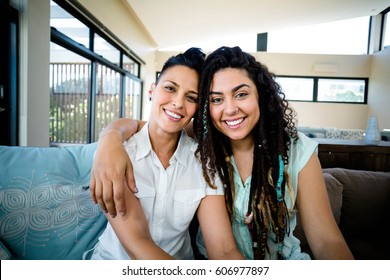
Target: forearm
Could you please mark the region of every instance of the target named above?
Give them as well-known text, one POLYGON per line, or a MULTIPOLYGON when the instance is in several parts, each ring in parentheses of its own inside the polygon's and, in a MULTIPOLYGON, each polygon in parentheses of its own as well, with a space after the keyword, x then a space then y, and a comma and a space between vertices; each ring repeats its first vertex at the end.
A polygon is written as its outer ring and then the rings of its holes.
POLYGON ((320 242, 314 246, 312 246, 313 250, 313 254, 316 260, 350 260, 354 259, 354 258, 347 244, 344 239, 341 237, 338 239, 324 242, 320 242))
POLYGON ((233 234, 228 214, 226 209, 224 195, 207 195, 202 201, 197 211, 197 215, 202 232, 206 247, 207 254, 209 259, 228 259, 241 260, 245 259, 236 245, 233 234))
POLYGON ((99 142, 101 138, 102 139, 110 138, 110 139, 115 141, 116 140, 120 141, 121 143, 129 138, 135 133, 139 130, 139 126, 140 122, 136 120, 127 118, 123 118, 114 121, 108 124, 102 131, 99 136, 99 142))
POLYGON ((137 260, 171 260, 175 259, 155 244, 151 239, 145 238, 135 238, 133 242, 126 242, 126 241, 122 243, 126 251, 132 259, 137 260))
POLYGON ((208 252, 209 259, 212 260, 245 260, 245 258, 241 253, 237 247, 233 247, 235 248, 227 248, 224 250, 218 255, 214 254, 210 252, 210 255, 208 252))

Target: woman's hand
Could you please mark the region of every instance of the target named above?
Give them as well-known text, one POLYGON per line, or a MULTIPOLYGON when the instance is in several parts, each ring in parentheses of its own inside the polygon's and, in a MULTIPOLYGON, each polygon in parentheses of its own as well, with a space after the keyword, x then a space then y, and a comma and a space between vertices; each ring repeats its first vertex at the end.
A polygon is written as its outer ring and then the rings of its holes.
POLYGON ((101 208, 105 213, 109 213, 114 218, 118 213, 123 216, 126 214, 126 207, 124 198, 125 188, 129 188, 133 192, 137 192, 137 190, 133 174, 132 164, 124 148, 122 143, 138 130, 138 121, 127 119, 120 119, 109 124, 100 135, 98 144, 91 171, 90 186, 90 193, 94 202, 99 204, 101 208))

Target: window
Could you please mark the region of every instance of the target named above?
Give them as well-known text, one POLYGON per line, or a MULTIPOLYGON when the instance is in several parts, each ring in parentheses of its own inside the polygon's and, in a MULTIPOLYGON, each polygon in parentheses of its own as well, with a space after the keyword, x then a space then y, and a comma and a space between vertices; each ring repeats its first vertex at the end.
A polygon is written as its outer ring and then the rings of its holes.
POLYGON ((330 102, 366 104, 367 102, 368 78, 339 78, 317 77, 295 77, 279 76, 275 79, 281 86, 287 100, 298 101, 330 102))
POLYGON ((383 41, 383 45, 382 43, 383 48, 390 48, 390 19, 389 12, 390 8, 383 13, 383 19, 382 17, 383 23, 383 27, 382 31, 383 35, 382 34, 383 41))
POLYGON ((65 10, 56 4, 55 2, 51 1, 51 11, 50 26, 56 28, 60 32, 77 42, 87 47, 89 46, 89 28, 78 19, 73 16, 65 10))
POLYGON ((365 80, 345 79, 333 79, 323 78, 318 80, 318 91, 317 100, 320 101, 342 102, 357 103, 365 103, 365 80))
POLYGON ((51 42, 50 70, 50 143, 88 143, 88 114, 90 107, 90 80, 91 62, 88 60, 72 52, 51 42))
POLYGON ((100 55, 111 62, 119 66, 121 64, 119 63, 120 57, 120 51, 106 40, 97 34, 95 32, 94 45, 94 52, 100 55))
MULTIPOLYGON (((66 1, 54 0, 51 4, 51 37, 50 74, 50 139, 51 145, 64 144, 82 144, 97 141, 100 132, 107 124, 116 119, 124 116, 139 119, 141 118, 142 83, 140 77, 140 66, 142 61, 128 50, 111 32, 109 36, 96 26, 92 16, 87 11, 83 11, 81 6, 76 9, 66 1)), ((104 32, 109 32, 106 28, 104 32)))
POLYGON ((283 91, 285 94, 287 99, 291 100, 312 101, 313 97, 314 80, 311 78, 297 78, 281 77, 277 77, 276 80, 282 87, 283 91))
POLYGON ((140 70, 139 63, 138 63, 132 59, 128 56, 127 55, 123 55, 123 63, 122 68, 128 72, 138 77, 140 72, 140 70))

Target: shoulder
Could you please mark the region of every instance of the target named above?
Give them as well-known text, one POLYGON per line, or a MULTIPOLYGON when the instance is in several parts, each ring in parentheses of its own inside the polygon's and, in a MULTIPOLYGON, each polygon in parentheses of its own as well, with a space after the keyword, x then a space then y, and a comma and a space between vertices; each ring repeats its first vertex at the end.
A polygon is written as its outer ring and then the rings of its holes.
POLYGON ((198 145, 197 141, 193 138, 188 135, 187 132, 183 129, 181 133, 181 137, 180 142, 183 143, 182 145, 189 148, 188 149, 192 152, 195 153, 196 150, 198 145))
POLYGON ((146 156, 150 151, 151 149, 151 145, 148 132, 147 125, 145 125, 140 131, 136 133, 127 140, 123 142, 123 145, 125 149, 130 156, 136 155, 137 153, 137 158, 141 158, 146 156))
POLYGON ((295 153, 309 153, 310 155, 314 152, 315 152, 318 146, 318 142, 306 136, 304 133, 298 132, 298 138, 295 142, 292 138, 291 141, 290 150, 294 152, 295 153))
POLYGON ((289 153, 289 167, 291 172, 299 172, 306 164, 309 160, 313 153, 317 153, 318 142, 308 137, 304 134, 298 131, 298 138, 295 142, 292 138, 289 153))

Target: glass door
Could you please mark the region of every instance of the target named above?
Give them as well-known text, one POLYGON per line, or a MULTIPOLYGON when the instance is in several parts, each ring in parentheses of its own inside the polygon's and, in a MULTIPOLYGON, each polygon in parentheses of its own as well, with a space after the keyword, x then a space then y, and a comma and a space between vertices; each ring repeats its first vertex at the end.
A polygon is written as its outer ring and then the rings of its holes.
POLYGON ((0 45, 0 126, 1 130, 0 137, 0 145, 14 146, 18 145, 18 91, 17 87, 18 83, 18 11, 10 6, 5 1, 1 1, 0 6, 0 37, 2 38, 2 42, 0 45))

